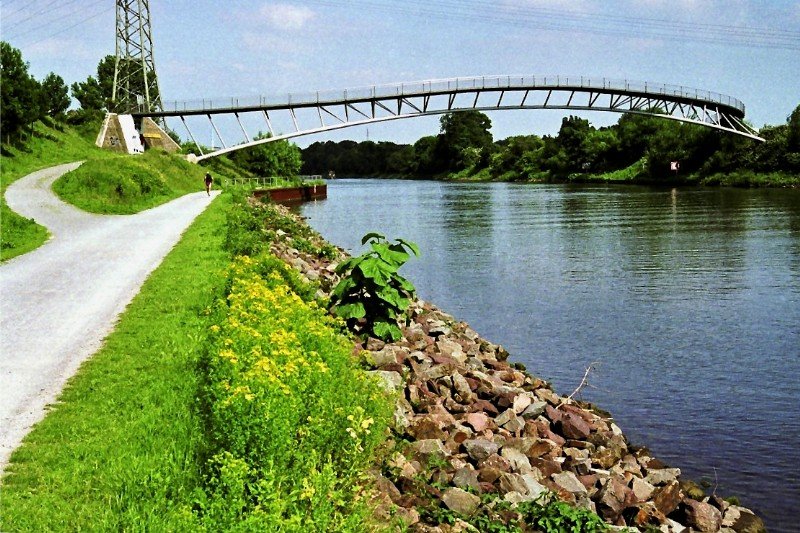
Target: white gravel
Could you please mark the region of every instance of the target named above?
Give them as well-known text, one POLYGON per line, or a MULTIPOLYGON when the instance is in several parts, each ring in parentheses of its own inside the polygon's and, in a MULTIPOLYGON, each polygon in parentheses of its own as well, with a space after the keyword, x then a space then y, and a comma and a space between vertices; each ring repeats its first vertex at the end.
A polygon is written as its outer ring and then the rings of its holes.
POLYGON ((112 330, 118 316, 137 293, 147 277, 161 262, 196 216, 208 206, 211 200, 204 191, 190 194, 158 207, 133 215, 126 216, 89 214, 59 200, 50 189, 55 179, 81 164, 73 163, 35 172, 13 183, 5 193, 8 205, 15 211, 47 227, 53 238, 36 250, 0 265, 0 472, 5 468, 12 450, 18 446, 34 424, 44 417, 46 406, 55 402, 66 381, 76 372, 80 364, 98 350, 107 334, 112 330))

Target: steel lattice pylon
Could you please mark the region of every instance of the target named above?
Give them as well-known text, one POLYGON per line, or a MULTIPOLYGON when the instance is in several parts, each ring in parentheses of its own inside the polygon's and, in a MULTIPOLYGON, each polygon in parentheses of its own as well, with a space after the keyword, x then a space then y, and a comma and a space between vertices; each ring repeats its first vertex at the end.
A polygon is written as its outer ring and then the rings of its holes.
POLYGON ((116 0, 116 56, 112 100, 114 111, 127 113, 132 111, 147 112, 156 112, 162 110, 161 99, 154 61, 152 33, 150 18, 149 0, 116 0))

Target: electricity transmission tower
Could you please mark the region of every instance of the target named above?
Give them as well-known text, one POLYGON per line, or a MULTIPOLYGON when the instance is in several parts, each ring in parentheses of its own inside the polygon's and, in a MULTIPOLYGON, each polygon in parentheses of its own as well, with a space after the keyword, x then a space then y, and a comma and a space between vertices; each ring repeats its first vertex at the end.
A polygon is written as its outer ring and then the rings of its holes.
POLYGON ((153 54, 152 32, 150 18, 149 0, 116 0, 116 58, 112 97, 113 111, 126 113, 136 110, 152 112, 160 111, 162 107, 153 54))

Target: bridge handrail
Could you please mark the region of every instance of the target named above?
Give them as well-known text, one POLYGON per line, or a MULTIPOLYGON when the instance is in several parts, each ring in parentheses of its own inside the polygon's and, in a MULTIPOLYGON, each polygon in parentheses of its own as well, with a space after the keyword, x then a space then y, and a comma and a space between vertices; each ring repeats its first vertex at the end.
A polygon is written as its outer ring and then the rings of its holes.
POLYGON ((277 95, 178 101, 163 101, 164 112, 207 111, 235 108, 282 106, 286 107, 369 99, 393 98, 425 94, 446 93, 453 91, 520 89, 580 89, 634 92, 685 98, 713 104, 718 104, 737 109, 744 115, 744 104, 736 98, 719 93, 684 86, 623 79, 597 78, 555 75, 537 76, 531 75, 460 77, 367 86, 353 88, 277 95))
POLYGON ((259 177, 236 177, 226 178, 225 185, 240 185, 248 187, 262 186, 265 187, 274 187, 280 184, 288 185, 295 182, 301 184, 311 181, 319 181, 324 179, 322 175, 297 175, 294 179, 276 176, 259 177))

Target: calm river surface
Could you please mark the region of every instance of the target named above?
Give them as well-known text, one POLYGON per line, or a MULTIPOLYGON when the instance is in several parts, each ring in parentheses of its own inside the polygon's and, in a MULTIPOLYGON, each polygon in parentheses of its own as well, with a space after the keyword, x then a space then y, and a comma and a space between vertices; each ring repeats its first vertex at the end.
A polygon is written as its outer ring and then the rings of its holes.
POLYGON ((572 393, 590 363, 599 362, 582 397, 610 411, 634 443, 647 445, 657 456, 697 481, 707 480, 722 495, 735 495, 763 516, 770 531, 798 531, 797 513, 800 506, 800 190, 666 189, 626 186, 477 184, 382 180, 337 180, 329 182, 329 199, 304 205, 300 210, 327 240, 358 253, 362 235, 372 230, 418 242, 423 254, 403 268, 422 296, 472 326, 481 335, 505 347, 533 373, 552 381, 560 394, 572 393))

